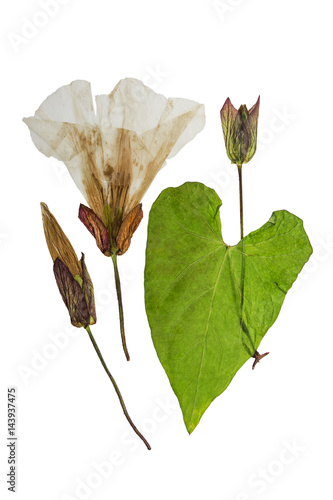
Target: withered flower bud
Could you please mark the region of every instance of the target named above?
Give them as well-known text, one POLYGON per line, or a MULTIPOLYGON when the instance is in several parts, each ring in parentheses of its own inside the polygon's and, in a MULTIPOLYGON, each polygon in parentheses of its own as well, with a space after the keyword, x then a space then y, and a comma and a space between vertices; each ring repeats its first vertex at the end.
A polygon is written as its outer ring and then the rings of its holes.
POLYGON ((249 162, 255 154, 257 143, 257 130, 260 98, 259 96, 256 103, 249 111, 245 105, 241 105, 238 110, 233 106, 229 98, 225 102, 220 112, 223 131, 227 154, 232 163, 239 165, 249 162))
POLYGON ((55 218, 45 203, 41 203, 41 207, 44 231, 46 240, 52 259, 54 263, 53 267, 54 273, 59 290, 65 304, 69 312, 72 324, 77 327, 86 327, 92 324, 96 323, 96 316, 93 285, 86 266, 83 252, 80 262, 70 242, 55 218))

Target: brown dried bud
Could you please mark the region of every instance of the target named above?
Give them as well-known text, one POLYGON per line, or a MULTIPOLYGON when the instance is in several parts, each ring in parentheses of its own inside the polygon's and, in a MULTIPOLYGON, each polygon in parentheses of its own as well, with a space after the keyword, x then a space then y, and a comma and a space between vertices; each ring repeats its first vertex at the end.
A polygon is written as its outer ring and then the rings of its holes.
POLYGON ((71 244, 55 218, 49 210, 45 203, 41 203, 44 230, 47 243, 51 256, 54 262, 53 268, 56 280, 60 293, 67 308, 73 325, 77 327, 86 327, 96 322, 96 316, 93 285, 84 260, 84 255, 83 253, 80 262, 71 244))

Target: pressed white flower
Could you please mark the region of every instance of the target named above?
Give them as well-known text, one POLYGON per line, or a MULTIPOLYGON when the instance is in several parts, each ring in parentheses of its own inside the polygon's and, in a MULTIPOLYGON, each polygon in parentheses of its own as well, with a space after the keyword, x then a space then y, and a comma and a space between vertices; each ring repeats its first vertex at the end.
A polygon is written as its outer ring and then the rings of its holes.
POLYGON ((64 162, 76 184, 87 201, 90 208, 80 205, 79 218, 93 235, 100 250, 107 256, 112 256, 114 265, 123 343, 126 355, 129 360, 125 342, 120 285, 116 256, 125 253, 129 247, 131 238, 142 218, 141 200, 152 181, 167 159, 173 156, 203 128, 205 123, 204 106, 193 101, 179 98, 166 98, 146 86, 139 80, 127 78, 120 81, 109 95, 96 96, 96 109, 95 111, 89 82, 78 80, 60 88, 43 102, 33 117, 23 119, 30 129, 32 139, 37 149, 47 156, 52 156, 64 162))
POLYGON ((47 156, 52 156, 65 163, 73 179, 87 201, 89 206, 100 219, 104 219, 104 206, 109 205, 115 213, 119 207, 122 211, 122 219, 140 202, 152 181, 167 159, 173 156, 203 128, 205 121, 203 105, 187 99, 173 98, 168 99, 152 90, 136 79, 127 78, 120 81, 109 95, 96 96, 96 113, 93 104, 90 82, 78 80, 60 88, 43 102, 33 117, 23 119, 30 129, 32 139, 36 147, 47 156))

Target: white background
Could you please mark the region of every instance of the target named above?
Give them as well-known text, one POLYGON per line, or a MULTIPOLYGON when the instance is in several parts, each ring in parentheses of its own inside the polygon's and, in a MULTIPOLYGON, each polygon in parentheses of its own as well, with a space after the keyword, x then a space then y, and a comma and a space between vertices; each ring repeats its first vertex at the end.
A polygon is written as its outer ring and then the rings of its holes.
POLYGON ((190 498, 194 500, 314 499, 332 497, 332 293, 333 239, 332 216, 332 152, 331 3, 327 1, 293 0, 191 0, 53 1, 53 14, 46 14, 41 1, 2 2, 2 133, 0 238, 1 294, 0 497, 13 498, 7 490, 6 407, 7 385, 18 387, 18 477, 17 500, 130 499, 162 500, 190 498), (218 111, 228 95, 235 105, 252 105, 261 94, 258 150, 253 160, 244 167, 245 234, 267 222, 273 210, 286 209, 302 218, 315 252, 288 294, 277 321, 263 339, 260 350, 271 352, 252 373, 250 361, 243 366, 225 393, 214 401, 191 436, 187 435, 179 406, 154 350, 144 308, 143 278, 147 221, 151 205, 163 188, 198 180, 216 189, 223 201, 221 214, 224 240, 231 245, 239 239, 237 175, 226 156, 218 111), (122 277, 127 338, 132 360, 126 363, 121 347, 111 261, 103 257, 89 233, 77 219, 78 205, 84 201, 63 165, 38 153, 21 118, 32 115, 48 94, 77 78, 91 81, 94 94, 109 93, 122 77, 137 77, 163 95, 188 98, 206 104, 207 127, 161 170, 143 201, 145 216, 127 254, 118 261, 122 277), (131 433, 111 385, 101 367, 84 330, 71 330, 67 313, 56 286, 42 229, 39 201, 46 201, 79 253, 83 250, 96 290, 98 322, 93 331, 125 398, 131 416, 152 444, 150 453, 131 433))

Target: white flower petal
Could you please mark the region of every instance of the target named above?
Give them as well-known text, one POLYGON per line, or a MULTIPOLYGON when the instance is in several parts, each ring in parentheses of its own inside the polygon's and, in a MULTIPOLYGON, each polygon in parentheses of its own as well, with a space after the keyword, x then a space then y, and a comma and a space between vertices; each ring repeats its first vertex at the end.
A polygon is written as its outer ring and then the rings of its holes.
MULTIPOLYGON (((129 194, 130 206, 136 206, 142 199, 144 195, 157 173, 164 165, 166 159, 175 154, 203 128, 205 122, 204 111, 204 107, 196 103, 193 107, 177 115, 177 111, 168 113, 169 119, 165 120, 161 119, 159 126, 142 134, 141 139, 145 147, 140 151, 141 160, 138 164, 142 166, 141 170, 136 164, 133 164, 132 173, 132 181, 129 194)), ((173 103, 170 99, 167 106, 173 108, 173 103)))
MULTIPOLYGON (((32 139, 37 149, 48 157, 52 156, 65 163, 73 179, 83 196, 87 199, 85 183, 85 178, 90 176, 87 172, 87 144, 96 133, 96 116, 94 110, 90 83, 82 80, 76 80, 70 84, 62 87, 45 99, 38 109, 33 117, 23 119, 30 129, 32 139)), ((102 164, 99 160, 100 152, 95 146, 93 152, 97 164, 102 164)))
POLYGON ((204 105, 195 102, 190 100, 182 99, 176 98, 178 99, 171 99, 173 103, 174 107, 174 114, 179 115, 186 115, 191 118, 181 134, 179 136, 168 156, 168 159, 174 156, 204 128, 205 122, 205 112, 204 105))
MULTIPOLYGON (((101 158, 102 154, 101 149, 101 140, 98 147, 98 136, 100 136, 100 132, 89 125, 76 125, 68 123, 55 122, 32 117, 23 120, 29 127, 32 139, 37 149, 47 156, 52 156, 64 162, 78 188, 89 203, 86 190, 86 181, 91 179, 92 171, 88 168, 91 163, 98 166, 102 164, 101 158)), ((101 172, 95 172, 99 179, 101 172)))
POLYGON ((87 124, 96 125, 96 117, 94 109, 90 83, 83 80, 76 80, 70 84, 61 87, 55 92, 46 98, 35 113, 35 117, 45 120, 50 120, 60 122, 66 122, 76 124, 87 124))
POLYGON ((167 105, 167 98, 160 94, 158 94, 138 80, 131 78, 121 79, 112 92, 108 95, 104 95, 96 96, 96 104, 99 123, 102 128, 107 128, 111 127, 122 128, 136 132, 139 135, 148 130, 157 126, 164 111, 167 105))

